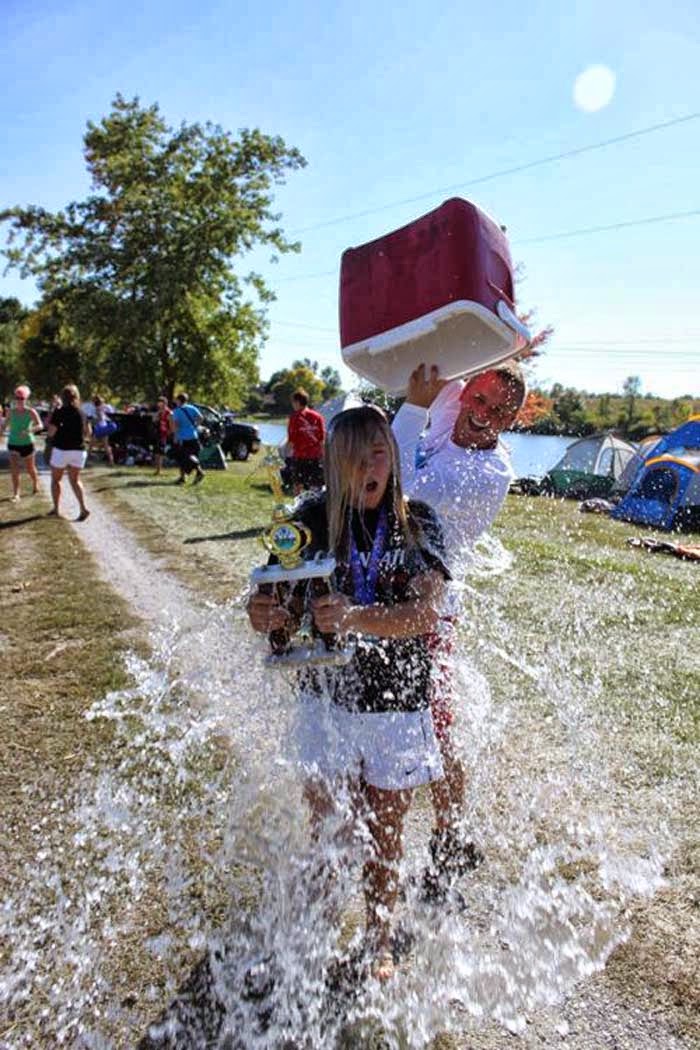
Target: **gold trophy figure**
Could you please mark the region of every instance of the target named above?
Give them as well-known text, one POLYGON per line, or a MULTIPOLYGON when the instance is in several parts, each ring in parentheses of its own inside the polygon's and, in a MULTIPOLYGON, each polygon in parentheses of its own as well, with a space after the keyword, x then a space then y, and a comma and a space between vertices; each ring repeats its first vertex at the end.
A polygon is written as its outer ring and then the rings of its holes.
POLYGON ((310 602, 312 598, 332 590, 331 578, 336 566, 335 558, 321 552, 305 559, 302 552, 311 545, 312 536, 309 529, 301 523, 293 520, 294 508, 284 502, 279 469, 279 458, 273 453, 265 459, 270 486, 276 501, 272 516, 272 524, 262 535, 261 540, 267 551, 277 559, 277 563, 260 566, 251 573, 251 581, 262 593, 275 594, 291 616, 288 625, 269 634, 271 652, 266 661, 269 666, 284 666, 304 664, 329 665, 345 664, 351 659, 352 651, 339 643, 337 636, 319 632, 313 623, 310 602))

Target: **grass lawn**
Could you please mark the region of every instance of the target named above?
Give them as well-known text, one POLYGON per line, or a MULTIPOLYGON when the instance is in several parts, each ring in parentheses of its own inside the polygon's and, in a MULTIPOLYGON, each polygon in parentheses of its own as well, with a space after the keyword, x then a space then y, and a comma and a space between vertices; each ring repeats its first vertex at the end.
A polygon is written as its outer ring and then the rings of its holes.
POLYGON ((82 716, 95 698, 126 683, 123 654, 136 643, 129 630, 135 623, 124 601, 99 579, 94 564, 66 522, 45 517, 50 505, 46 499, 35 497, 14 505, 6 501, 0 504, 0 571, 4 584, 4 612, 0 634, 3 668, 0 707, 0 794, 3 803, 0 824, 0 886, 6 892, 14 870, 13 860, 36 846, 36 830, 51 798, 61 798, 67 785, 79 774, 88 756, 107 754, 113 734, 104 724, 87 726, 82 716))
MULTIPOLYGON (((681 1029, 700 1038, 700 983, 691 962, 698 945, 698 923, 687 924, 688 911, 700 890, 700 860, 697 811, 691 785, 697 782, 697 748, 700 732, 700 565, 629 547, 626 539, 644 533, 639 527, 579 512, 577 502, 510 496, 493 533, 513 559, 512 568, 493 575, 493 553, 472 583, 461 628, 464 645, 488 680, 496 699, 515 711, 512 760, 536 776, 546 776, 547 740, 550 724, 568 725, 572 740, 569 762, 582 764, 581 800, 608 793, 614 808, 634 811, 634 821, 660 822, 668 809, 675 844, 668 870, 675 878, 650 911, 644 902, 634 912, 634 937, 611 960, 607 972, 625 994, 642 999, 651 989, 653 1001, 681 1009, 681 1029), (606 783, 595 782, 596 763, 605 771, 606 783)), ((209 473, 202 486, 180 488, 127 471, 95 472, 92 483, 154 552, 166 556, 175 571, 216 595, 224 597, 244 587, 250 567, 265 556, 254 535, 268 520, 273 501, 257 458, 221 473, 209 473)))
MULTIPOLYGON (((509 496, 493 532, 514 558, 513 570, 474 582, 475 605, 469 605, 464 630, 470 644, 479 649, 507 644, 522 659, 538 666, 550 659, 555 642, 561 663, 594 682, 604 702, 630 721, 638 718, 653 693, 667 698, 667 704, 654 708, 654 716, 664 720, 682 740, 698 742, 700 735, 700 651, 697 641, 700 618, 699 565, 629 547, 625 540, 642 532, 639 527, 578 511, 577 502, 509 496)), ((196 588, 205 577, 211 597, 225 597, 244 586, 251 567, 266 557, 257 537, 269 521, 273 503, 260 453, 244 464, 232 464, 226 471, 208 472, 202 486, 174 486, 175 470, 158 479, 137 469, 92 470, 89 483, 152 552, 165 557, 174 571, 196 588)))
MULTIPOLYGON (((513 712, 512 750, 523 771, 545 760, 549 728, 554 718, 580 736, 582 765, 592 743, 612 772, 605 786, 624 807, 627 795, 655 816, 667 791, 676 847, 669 863, 669 885, 652 908, 644 902, 630 913, 634 935, 611 959, 605 974, 624 995, 673 1016, 679 1034, 700 1040, 700 987, 696 974, 697 903, 700 886, 696 803, 692 803, 700 728, 700 565, 627 547, 626 540, 641 529, 579 512, 576 503, 510 496, 493 533, 502 546, 490 551, 470 585, 461 632, 465 646, 488 679, 496 699, 513 712), (507 571, 491 572, 504 559, 503 547, 514 558, 507 571)), ((0 848, 9 860, 0 873, 4 893, 16 892, 19 874, 47 844, 70 865, 76 862, 60 827, 62 799, 88 766, 116 765, 115 736, 108 720, 85 721, 83 714, 92 702, 126 683, 124 653, 135 644, 128 607, 97 576, 94 564, 67 523, 43 517, 49 503, 42 497, 0 506, 0 563, 5 579, 5 611, 0 636, 4 665, 0 744, 0 848)), ((273 501, 266 479, 261 453, 246 462, 208 473, 202 485, 175 486, 176 470, 158 477, 141 468, 90 468, 85 484, 166 568, 201 595, 221 602, 245 588, 250 568, 266 559, 258 534, 269 524, 273 501)), ((125 993, 150 981, 162 989, 135 931, 132 944, 117 946, 119 986, 125 993)), ((156 933, 164 922, 157 897, 142 924, 156 933)), ((0 1040, 18 1037, 16 1021, 0 1026, 0 1040)), ((582 797, 597 785, 581 782, 582 797)), ((177 812, 177 793, 166 803, 177 812)), ((133 1046, 127 1035, 114 1045, 133 1046)))

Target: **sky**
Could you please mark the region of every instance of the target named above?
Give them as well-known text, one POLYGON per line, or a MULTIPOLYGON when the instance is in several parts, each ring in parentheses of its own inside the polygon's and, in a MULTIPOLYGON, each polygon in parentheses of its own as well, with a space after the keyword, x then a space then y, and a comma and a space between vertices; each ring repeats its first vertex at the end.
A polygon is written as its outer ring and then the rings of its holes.
MULTIPOLYGON (((227 0, 169 1, 0 0, 4 29, 0 42, 0 207, 33 203, 54 210, 85 196, 89 188, 81 148, 86 122, 106 115, 117 92, 158 105, 169 124, 208 120, 231 131, 256 126, 298 148, 309 162, 275 192, 284 232, 302 242, 302 251, 271 264, 268 252, 256 251, 242 264, 263 273, 278 297, 269 309, 270 333, 260 361, 263 378, 303 356, 339 368, 347 388, 356 382, 340 361, 338 327, 338 270, 342 251, 396 229, 455 195, 470 199, 507 226, 513 257, 525 274, 518 288, 519 307, 536 310, 536 324, 556 330, 532 377, 545 388, 555 382, 594 392, 618 392, 629 374, 641 377, 643 392, 667 397, 700 396, 700 317, 696 318, 700 226, 700 6, 693 0, 641 6, 636 0, 483 4, 454 0, 431 6, 414 0, 389 6, 368 0, 305 0, 255 5, 227 0)), ((36 286, 12 273, 0 277, 0 296, 15 295, 29 306, 36 298, 36 286)))

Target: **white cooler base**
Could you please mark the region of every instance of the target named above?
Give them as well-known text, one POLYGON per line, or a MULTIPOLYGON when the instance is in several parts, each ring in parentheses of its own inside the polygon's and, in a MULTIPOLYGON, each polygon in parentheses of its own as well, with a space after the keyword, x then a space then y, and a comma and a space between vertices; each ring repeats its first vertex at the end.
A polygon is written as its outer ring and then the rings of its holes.
POLYGON ((479 303, 463 300, 454 302, 413 321, 341 349, 341 354, 346 365, 371 383, 392 394, 405 394, 409 373, 421 363, 438 365, 441 378, 452 379, 477 373, 507 360, 527 343, 531 334, 504 302, 498 303, 499 317, 479 303))

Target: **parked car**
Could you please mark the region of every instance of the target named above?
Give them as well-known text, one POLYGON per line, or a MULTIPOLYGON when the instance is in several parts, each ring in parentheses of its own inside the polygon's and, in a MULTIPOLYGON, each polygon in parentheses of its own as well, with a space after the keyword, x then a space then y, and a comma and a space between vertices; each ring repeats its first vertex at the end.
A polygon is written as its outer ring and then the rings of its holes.
POLYGON ((193 403, 203 417, 203 424, 209 435, 209 440, 217 443, 221 446, 223 453, 233 460, 244 461, 248 459, 249 455, 257 452, 261 446, 261 439, 258 429, 252 424, 235 421, 229 416, 224 416, 209 406, 197 403, 193 403))
POLYGON ((233 460, 246 461, 249 455, 257 452, 261 446, 261 440, 258 428, 252 424, 228 420, 225 425, 224 437, 220 442, 223 452, 233 460))

